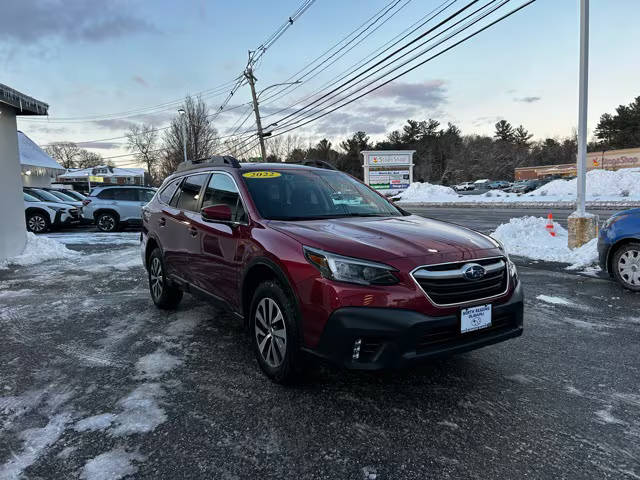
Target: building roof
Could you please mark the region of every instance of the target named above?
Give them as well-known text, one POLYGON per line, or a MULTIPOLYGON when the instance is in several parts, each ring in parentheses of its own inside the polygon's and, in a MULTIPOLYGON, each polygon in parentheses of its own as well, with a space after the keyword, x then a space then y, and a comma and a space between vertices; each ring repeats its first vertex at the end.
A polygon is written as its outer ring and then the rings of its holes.
POLYGON ((142 168, 126 168, 112 167, 104 165, 82 169, 67 169, 66 173, 58 176, 58 178, 79 178, 92 176, 109 177, 129 177, 144 176, 146 171, 142 168), (107 170, 102 173, 101 170, 107 170))
POLYGON ((43 102, 21 93, 3 84, 0 84, 0 104, 5 104, 15 108, 17 111, 16 115, 47 115, 48 111, 49 105, 43 102))
POLYGON ((20 163, 24 167, 33 167, 59 171, 64 171, 64 168, 59 164, 37 145, 25 134, 18 130, 18 146, 20 163))

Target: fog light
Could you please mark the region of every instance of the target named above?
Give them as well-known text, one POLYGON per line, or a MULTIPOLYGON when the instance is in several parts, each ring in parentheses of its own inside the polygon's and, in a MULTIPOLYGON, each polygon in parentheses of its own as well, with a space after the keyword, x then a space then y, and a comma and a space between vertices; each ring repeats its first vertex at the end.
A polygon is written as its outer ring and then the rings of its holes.
POLYGON ((352 355, 352 359, 354 360, 358 360, 359 358, 360 353, 360 349, 362 341, 361 339, 357 339, 354 343, 352 355))

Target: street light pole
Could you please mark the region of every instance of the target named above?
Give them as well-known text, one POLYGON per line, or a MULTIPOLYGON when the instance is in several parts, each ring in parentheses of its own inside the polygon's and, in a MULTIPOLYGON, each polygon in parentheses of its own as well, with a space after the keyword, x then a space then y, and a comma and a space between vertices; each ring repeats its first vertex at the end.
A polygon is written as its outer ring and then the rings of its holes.
POLYGON ((184 162, 187 162, 187 147, 186 142, 187 144, 186 125, 186 113, 184 109, 180 108, 178 112, 181 118, 182 128, 182 134, 183 152, 184 162))
POLYGON ((586 159, 587 137, 588 84, 589 30, 589 0, 581 0, 580 5, 580 63, 579 86, 578 144, 577 167, 577 214, 584 217, 586 211, 585 205, 586 201, 586 159))
POLYGON ((580 0, 580 55, 578 133, 577 174, 577 192, 576 211, 568 217, 568 248, 578 248, 597 236, 598 228, 598 217, 586 212, 586 180, 587 166, 586 161, 587 139, 588 78, 589 22, 589 0, 580 0))

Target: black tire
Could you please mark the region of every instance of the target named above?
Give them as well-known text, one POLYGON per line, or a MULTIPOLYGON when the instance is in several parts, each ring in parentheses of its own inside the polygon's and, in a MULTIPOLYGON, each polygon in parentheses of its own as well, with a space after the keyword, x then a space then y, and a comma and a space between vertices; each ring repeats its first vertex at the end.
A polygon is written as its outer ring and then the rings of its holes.
POLYGON ((636 242, 631 242, 620 246, 614 253, 611 262, 611 270, 615 279, 624 287, 635 292, 640 292, 640 243, 636 242))
POLYGON ((290 384, 298 380, 303 369, 303 360, 300 348, 300 333, 298 327, 298 313, 290 294, 286 293, 280 284, 275 281, 266 281, 258 286, 251 302, 250 317, 249 321, 251 342, 257 360, 262 370, 272 381, 282 384, 290 384), (272 308, 275 304, 283 319, 278 319, 277 313, 268 317, 265 308, 272 308))
POLYGON ((49 231, 51 224, 50 220, 47 214, 42 212, 33 212, 28 214, 26 218, 26 222, 27 230, 36 234, 43 233, 49 231))
POLYGON ((99 214, 96 218, 96 225, 99 230, 106 233, 118 231, 119 220, 116 214, 109 212, 104 212, 99 214))
POLYGON ((148 269, 148 278, 151 297, 154 303, 158 308, 167 310, 176 308, 180 302, 183 296, 183 291, 168 281, 165 275, 165 266, 161 250, 158 248, 154 249, 149 258, 148 269))

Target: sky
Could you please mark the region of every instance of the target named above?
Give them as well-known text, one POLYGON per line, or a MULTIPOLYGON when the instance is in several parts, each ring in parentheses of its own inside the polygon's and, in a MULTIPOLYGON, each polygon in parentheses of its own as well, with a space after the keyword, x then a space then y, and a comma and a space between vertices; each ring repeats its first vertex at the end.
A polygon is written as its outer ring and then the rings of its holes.
MULTIPOLYGON (((56 141, 89 141, 123 136, 131 124, 147 123, 161 129, 177 112, 177 102, 186 95, 200 93, 214 113, 224 99, 230 82, 245 69, 249 50, 258 47, 302 4, 302 0, 241 1, 85 0, 4 0, 0 17, 0 82, 50 104, 49 118, 19 117, 18 127, 40 145, 56 141)), ((570 136, 577 126, 579 43, 579 0, 539 0, 511 17, 348 106, 293 132, 312 142, 327 136, 335 144, 359 129, 378 140, 410 119, 434 118, 444 125, 451 121, 466 134, 492 134, 497 121, 504 118, 515 126, 522 124, 537 138, 570 136)), ((591 0, 589 131, 593 131, 600 115, 640 95, 640 29, 636 28, 640 12, 640 0, 591 0)), ((394 5, 390 0, 318 0, 267 50, 255 70, 258 92, 270 85, 300 78, 295 74, 364 24, 376 13, 394 5)), ((292 111, 286 107, 316 92, 442 4, 444 0, 402 0, 351 45, 352 50, 332 58, 336 62, 313 79, 309 76, 286 95, 269 102, 270 95, 280 89, 271 89, 261 97, 261 109, 266 126, 292 111)), ((250 114, 250 89, 245 84, 226 106, 234 108, 213 118, 220 135, 228 134, 250 114)), ((125 138, 83 144, 106 157, 127 154, 125 138)), ((451 6, 399 46, 467 4, 470 0, 449 0, 451 6)), ((510 0, 478 27, 522 4, 525 0, 510 0)), ((132 166, 130 157, 114 158, 117 165, 132 166)), ((376 78, 368 73, 365 81, 353 89, 364 92, 363 85, 376 78)), ((454 39, 434 48, 426 57, 454 43, 454 39)), ((252 116, 239 131, 251 128, 252 116)), ((481 0, 470 11, 490 1, 481 0)))

